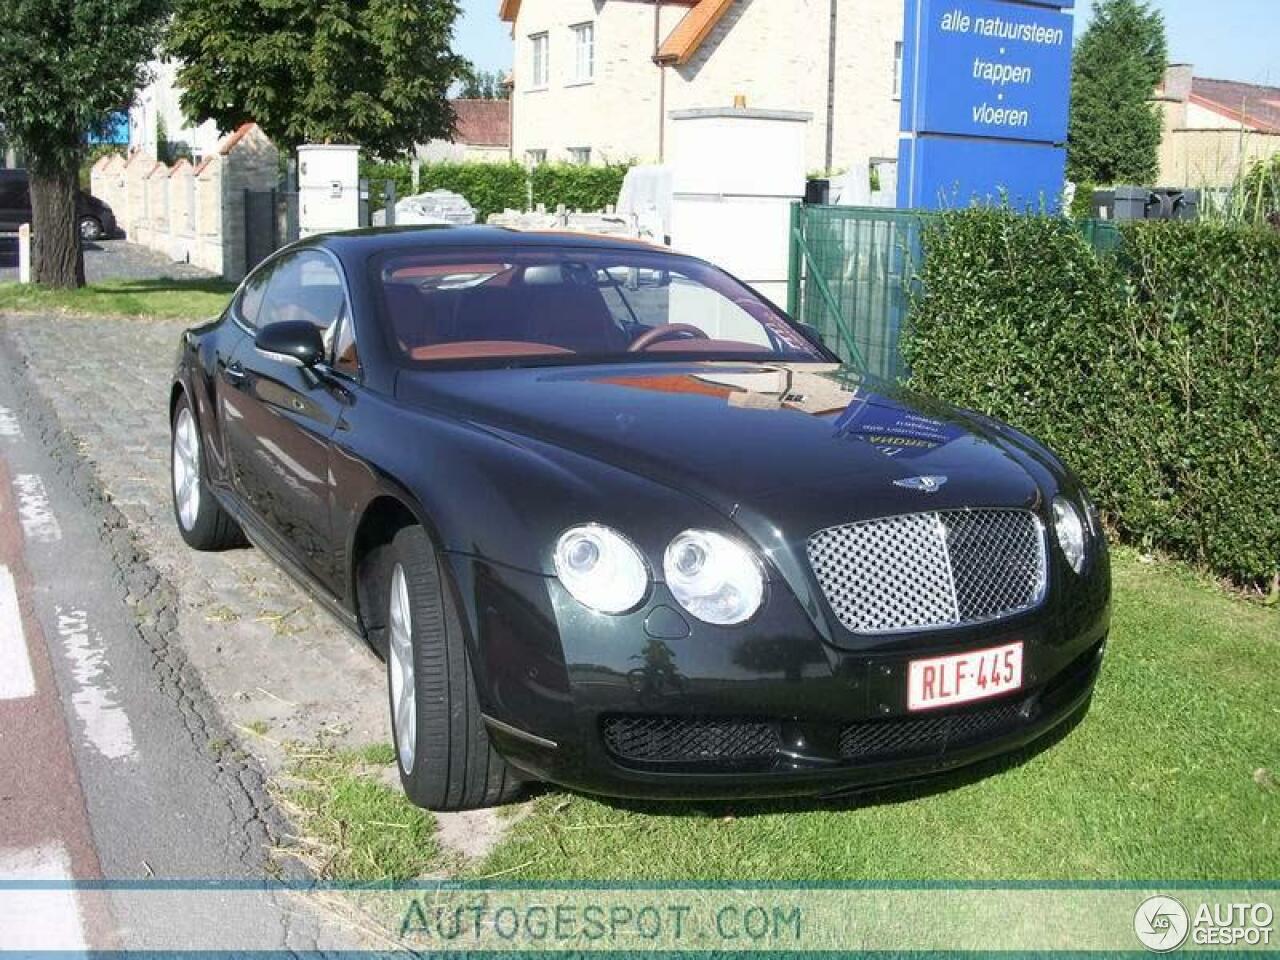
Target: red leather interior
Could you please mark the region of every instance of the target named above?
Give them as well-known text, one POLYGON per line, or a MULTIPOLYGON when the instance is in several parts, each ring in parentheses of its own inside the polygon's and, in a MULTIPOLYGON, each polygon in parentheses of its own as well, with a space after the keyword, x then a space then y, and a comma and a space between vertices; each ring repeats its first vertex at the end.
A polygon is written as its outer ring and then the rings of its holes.
POLYGON ((508 357, 565 354, 570 354, 574 351, 547 344, 518 341, 491 341, 482 340, 455 342, 416 347, 408 351, 413 360, 436 360, 491 357, 508 357))

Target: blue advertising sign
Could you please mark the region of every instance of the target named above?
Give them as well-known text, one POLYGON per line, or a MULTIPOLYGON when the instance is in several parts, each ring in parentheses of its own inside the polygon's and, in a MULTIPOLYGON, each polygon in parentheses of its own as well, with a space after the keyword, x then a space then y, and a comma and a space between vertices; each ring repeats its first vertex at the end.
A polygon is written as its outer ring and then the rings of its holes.
POLYGON ((901 140, 899 154, 900 191, 906 183, 907 196, 922 198, 913 206, 930 209, 961 208, 974 204, 1004 204, 1020 212, 1057 212, 1065 174, 1066 151, 1051 144, 925 135, 901 140))
POLYGON ((904 92, 904 128, 919 133, 937 133, 1062 143, 1066 140, 1073 17, 1063 12, 994 0, 924 0, 917 8, 916 50, 908 76, 913 81, 904 92))
POLYGON ((87 142, 91 145, 127 145, 129 141, 129 118, 126 112, 121 111, 110 115, 98 130, 91 131, 87 136, 87 142))
POLYGON ((1065 11, 1075 0, 906 0, 902 117, 904 140, 899 158, 899 206, 930 209, 1004 200, 1022 207, 1056 209, 1062 192, 1068 119, 1073 16, 1065 11))

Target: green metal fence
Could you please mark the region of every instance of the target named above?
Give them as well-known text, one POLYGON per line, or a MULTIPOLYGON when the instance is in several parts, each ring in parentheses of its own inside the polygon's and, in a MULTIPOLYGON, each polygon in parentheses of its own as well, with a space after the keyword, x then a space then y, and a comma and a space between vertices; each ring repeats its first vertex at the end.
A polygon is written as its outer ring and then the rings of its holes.
POLYGON ((899 335, 907 313, 907 289, 918 261, 923 213, 879 208, 819 206, 795 204, 792 211, 790 276, 788 304, 790 315, 818 331, 826 344, 845 360, 877 376, 895 380, 906 373, 898 349, 899 335))
MULTIPOLYGON (((874 375, 891 380, 906 378, 908 371, 899 351, 899 339, 907 318, 909 290, 920 262, 922 228, 934 214, 918 211, 877 208, 806 205, 798 203, 792 209, 788 313, 819 332, 827 345, 846 361, 874 375)), ((1099 253, 1110 253, 1120 245, 1120 232, 1112 221, 1086 220, 1078 224, 1085 238, 1099 253)))

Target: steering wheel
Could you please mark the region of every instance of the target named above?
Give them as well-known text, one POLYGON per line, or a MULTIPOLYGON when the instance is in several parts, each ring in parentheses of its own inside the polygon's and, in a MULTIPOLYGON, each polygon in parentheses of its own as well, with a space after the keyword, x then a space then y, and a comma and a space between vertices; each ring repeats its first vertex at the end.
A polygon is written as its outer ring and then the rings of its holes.
POLYGON ((709 339, 708 333, 693 325, 684 323, 672 323, 653 328, 637 337, 628 347, 628 352, 637 352, 645 350, 656 343, 677 337, 689 337, 695 339, 709 339))

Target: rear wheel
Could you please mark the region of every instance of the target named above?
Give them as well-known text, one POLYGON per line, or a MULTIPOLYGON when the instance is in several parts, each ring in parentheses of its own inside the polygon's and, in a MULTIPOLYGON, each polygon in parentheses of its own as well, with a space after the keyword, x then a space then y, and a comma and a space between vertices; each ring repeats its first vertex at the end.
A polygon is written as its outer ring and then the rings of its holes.
POLYGON ((87 241, 95 241, 100 239, 105 235, 100 221, 96 217, 86 215, 79 219, 79 232, 82 240, 87 241))
POLYGON ((245 543, 240 527, 205 488, 202 453, 199 430, 187 398, 183 395, 175 408, 171 436, 171 485, 175 517, 181 534, 188 545, 198 550, 217 550, 245 543))
POLYGON ((434 810, 460 810, 495 805, 513 798, 521 787, 514 772, 491 745, 481 713, 454 597, 431 542, 422 527, 412 526, 400 530, 380 558, 383 569, 382 610, 386 611, 387 669, 393 737, 403 789, 412 803, 434 810))

